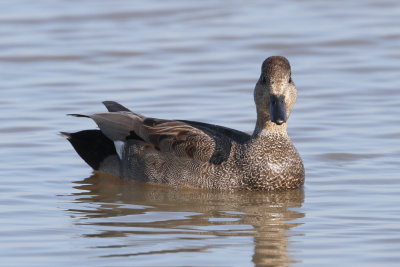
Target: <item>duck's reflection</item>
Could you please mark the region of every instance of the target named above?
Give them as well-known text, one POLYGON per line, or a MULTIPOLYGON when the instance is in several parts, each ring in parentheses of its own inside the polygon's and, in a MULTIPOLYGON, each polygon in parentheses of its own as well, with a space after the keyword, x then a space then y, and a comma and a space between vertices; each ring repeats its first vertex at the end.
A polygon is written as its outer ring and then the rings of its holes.
MULTIPOLYGON (((212 249, 212 242, 197 243, 195 247, 185 245, 185 240, 189 240, 223 236, 246 236, 252 239, 254 244, 252 260, 256 266, 275 265, 285 265, 294 261, 293 256, 287 251, 289 230, 299 224, 291 221, 305 216, 303 213, 290 208, 300 208, 304 200, 304 192, 302 188, 294 190, 279 192, 229 192, 182 189, 124 181, 117 177, 97 173, 90 177, 78 182, 76 188, 80 191, 74 194, 75 201, 86 204, 70 211, 80 218, 85 219, 85 223, 95 227, 97 231, 93 234, 87 234, 86 237, 125 237, 140 234, 164 236, 170 234, 178 238, 177 242, 181 247, 146 250, 131 248, 127 254, 119 249, 119 253, 110 252, 106 257, 136 256, 137 255, 194 252, 212 249)), ((120 244, 122 248, 130 244, 120 244)), ((141 246, 139 241, 134 247, 141 246)), ((231 244, 236 246, 241 244, 231 244)))

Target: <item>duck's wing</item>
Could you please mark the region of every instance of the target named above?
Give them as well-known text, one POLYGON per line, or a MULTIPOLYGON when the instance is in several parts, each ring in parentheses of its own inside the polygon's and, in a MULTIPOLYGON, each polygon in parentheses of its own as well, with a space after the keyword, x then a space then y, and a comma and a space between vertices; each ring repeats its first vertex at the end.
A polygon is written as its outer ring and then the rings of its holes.
POLYGON ((131 110, 130 110, 124 106, 114 101, 105 101, 101 102, 103 103, 109 112, 115 112, 124 111, 131 112, 131 110))
POLYGON ((117 102, 113 101, 104 101, 101 103, 103 103, 109 112, 129 112, 141 118, 145 118, 140 114, 136 113, 133 112, 129 109, 122 105, 117 102))
MULTIPOLYGON (((184 120, 177 120, 187 124, 200 130, 208 134, 215 135, 215 134, 224 135, 229 138, 235 141, 235 142, 242 143, 246 142, 250 139, 250 135, 240 131, 226 127, 217 125, 194 121, 184 120)), ((103 103, 106 107, 109 112, 121 112, 119 111, 127 112, 131 112, 138 117, 145 118, 141 115, 133 112, 124 106, 114 101, 104 101, 103 103)), ((160 121, 162 120, 157 120, 160 121)))
POLYGON ((152 118, 147 118, 139 114, 124 111, 119 112, 99 113, 88 116, 94 120, 104 134, 106 136, 113 141, 126 141, 132 138, 140 140, 162 153, 172 153, 176 156, 199 160, 216 164, 220 164, 228 159, 232 146, 232 142, 242 141, 250 137, 247 134, 224 127, 197 122, 170 120, 164 120, 152 118))
POLYGON ((201 122, 184 120, 178 120, 180 121, 190 125, 212 135, 215 134, 222 135, 236 142, 241 144, 245 143, 249 141, 251 137, 250 135, 244 132, 230 128, 218 125, 210 124, 201 122))

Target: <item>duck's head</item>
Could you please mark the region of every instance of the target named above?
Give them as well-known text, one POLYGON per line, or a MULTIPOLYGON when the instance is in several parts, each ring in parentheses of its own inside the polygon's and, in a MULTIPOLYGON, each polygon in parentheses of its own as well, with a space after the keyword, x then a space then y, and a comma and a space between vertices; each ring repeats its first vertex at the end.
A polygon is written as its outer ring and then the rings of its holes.
POLYGON ((260 77, 255 87, 254 94, 254 98, 257 109, 257 126, 259 131, 268 128, 286 129, 286 123, 289 117, 291 110, 295 103, 297 98, 297 90, 291 76, 291 69, 289 61, 285 57, 279 56, 272 56, 265 60, 262 65, 260 77))

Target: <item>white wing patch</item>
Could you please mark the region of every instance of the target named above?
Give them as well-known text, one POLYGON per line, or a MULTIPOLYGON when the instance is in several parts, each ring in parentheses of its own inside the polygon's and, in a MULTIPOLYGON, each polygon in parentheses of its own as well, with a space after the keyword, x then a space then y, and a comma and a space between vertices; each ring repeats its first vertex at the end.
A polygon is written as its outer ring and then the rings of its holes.
POLYGON ((122 154, 125 144, 125 142, 121 141, 114 141, 114 145, 117 153, 120 159, 122 160, 122 154))

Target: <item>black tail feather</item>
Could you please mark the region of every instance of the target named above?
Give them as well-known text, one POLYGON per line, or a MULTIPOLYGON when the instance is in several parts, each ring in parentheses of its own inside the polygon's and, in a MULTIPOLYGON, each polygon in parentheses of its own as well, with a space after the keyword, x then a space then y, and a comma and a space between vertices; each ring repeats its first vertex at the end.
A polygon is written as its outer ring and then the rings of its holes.
POLYGON ((95 170, 99 170, 101 162, 109 156, 113 155, 117 155, 117 153, 113 142, 109 139, 99 130, 85 130, 80 132, 72 133, 61 132, 60 135, 66 138, 72 145, 76 151, 88 165, 89 165, 95 170))
POLYGON ((90 116, 81 114, 67 114, 67 116, 80 117, 90 118, 90 116))

